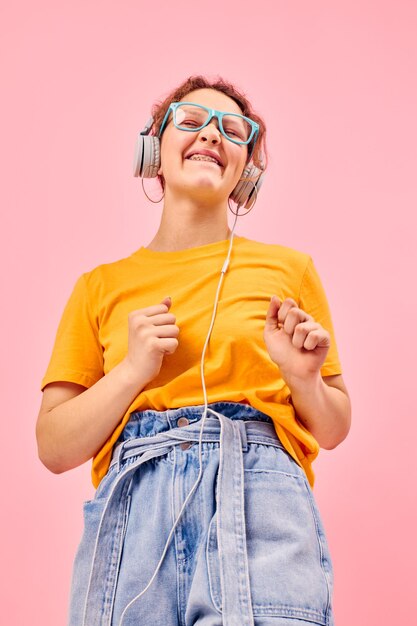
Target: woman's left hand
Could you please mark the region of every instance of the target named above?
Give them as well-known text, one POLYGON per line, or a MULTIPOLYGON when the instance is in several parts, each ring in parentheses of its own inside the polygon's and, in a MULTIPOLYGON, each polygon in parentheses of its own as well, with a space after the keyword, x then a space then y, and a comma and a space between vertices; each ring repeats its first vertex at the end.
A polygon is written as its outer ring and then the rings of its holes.
POLYGON ((277 296, 272 296, 266 316, 264 332, 264 340, 269 354, 273 362, 277 364, 286 383, 291 386, 291 381, 300 381, 314 378, 319 373, 327 355, 330 345, 330 334, 308 314, 297 306, 296 302, 291 298, 286 298, 282 303, 277 296))

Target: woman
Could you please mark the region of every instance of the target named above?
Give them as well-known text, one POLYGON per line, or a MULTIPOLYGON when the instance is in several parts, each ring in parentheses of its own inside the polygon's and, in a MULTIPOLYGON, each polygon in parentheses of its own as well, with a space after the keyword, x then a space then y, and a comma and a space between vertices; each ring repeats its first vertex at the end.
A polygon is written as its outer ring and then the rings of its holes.
POLYGON ((265 126, 242 94, 223 80, 211 82, 202 77, 191 77, 152 110, 154 118, 140 136, 134 171, 143 177, 159 177, 165 195, 160 227, 149 245, 114 263, 103 264, 79 277, 62 316, 49 366, 42 382, 43 399, 36 427, 40 460, 57 474, 93 458, 92 477, 97 490, 94 498, 84 504, 84 533, 75 559, 70 606, 69 626, 181 624, 220 625, 332 625, 333 569, 323 526, 312 492, 314 477, 311 466, 320 446, 332 450, 346 437, 350 427, 350 402, 342 377, 327 300, 310 255, 283 246, 266 244, 235 235, 227 226, 228 199, 249 208, 256 198, 265 164, 265 126))

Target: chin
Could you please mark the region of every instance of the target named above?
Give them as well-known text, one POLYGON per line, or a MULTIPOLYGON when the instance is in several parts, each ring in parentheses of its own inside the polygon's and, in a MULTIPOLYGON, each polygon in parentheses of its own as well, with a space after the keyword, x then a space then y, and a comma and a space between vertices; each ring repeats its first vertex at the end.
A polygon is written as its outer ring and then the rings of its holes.
POLYGON ((177 175, 173 183, 172 187, 176 189, 176 192, 186 192, 192 197, 203 200, 212 200, 218 202, 221 197, 229 197, 224 187, 224 182, 218 175, 214 176, 206 172, 199 172, 192 176, 188 175, 183 177, 177 175))
POLYGON ((199 172, 194 176, 187 176, 184 180, 184 187, 188 189, 196 189, 213 190, 214 192, 219 191, 222 186, 222 179, 217 176, 214 176, 203 172, 199 172))

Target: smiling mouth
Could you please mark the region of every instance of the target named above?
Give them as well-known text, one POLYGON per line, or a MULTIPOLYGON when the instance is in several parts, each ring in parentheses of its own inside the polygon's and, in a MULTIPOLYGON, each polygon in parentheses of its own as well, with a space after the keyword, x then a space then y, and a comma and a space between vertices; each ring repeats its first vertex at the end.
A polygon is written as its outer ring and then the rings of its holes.
POLYGON ((218 168, 220 168, 220 166, 217 162, 208 160, 207 160, 188 159, 186 159, 186 160, 199 163, 208 164, 216 166, 218 168))
POLYGON ((187 157, 186 156, 186 160, 196 161, 201 162, 205 162, 212 163, 216 165, 222 169, 222 165, 219 159, 209 154, 199 153, 194 153, 187 157))

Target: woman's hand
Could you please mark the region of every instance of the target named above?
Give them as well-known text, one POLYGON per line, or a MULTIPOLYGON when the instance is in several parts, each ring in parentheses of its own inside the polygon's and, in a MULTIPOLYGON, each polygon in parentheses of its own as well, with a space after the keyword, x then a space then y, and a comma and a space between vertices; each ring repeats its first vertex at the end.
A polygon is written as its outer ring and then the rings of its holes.
POLYGON ((172 303, 169 296, 159 304, 130 312, 128 316, 128 353, 124 360, 134 378, 138 377, 147 384, 159 374, 164 356, 175 352, 178 346, 179 327, 175 324, 176 320, 175 316, 169 312, 172 303))
POLYGON ((308 380, 317 376, 326 358, 330 345, 330 334, 308 314, 297 306, 296 302, 290 298, 286 298, 282 303, 277 296, 272 296, 267 312, 264 333, 264 340, 269 354, 273 362, 278 366, 285 381, 291 388, 291 381, 308 380))

